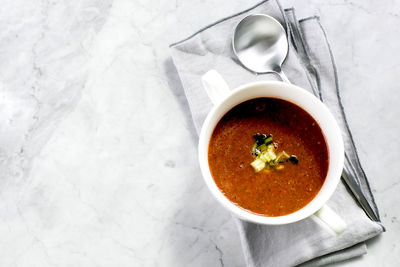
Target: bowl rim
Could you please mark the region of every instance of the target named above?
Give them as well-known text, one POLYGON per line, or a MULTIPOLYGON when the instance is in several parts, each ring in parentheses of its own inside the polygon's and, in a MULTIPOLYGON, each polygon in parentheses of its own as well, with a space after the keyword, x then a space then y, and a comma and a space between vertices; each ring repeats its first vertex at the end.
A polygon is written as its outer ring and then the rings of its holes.
POLYGON ((198 153, 199 161, 202 175, 208 187, 213 195, 225 208, 238 217, 247 221, 260 224, 277 225, 292 223, 307 218, 316 212, 327 202, 334 192, 340 180, 344 162, 344 145, 340 129, 334 117, 327 107, 316 97, 306 90, 295 85, 276 81, 258 81, 244 84, 231 91, 219 104, 214 106, 208 114, 204 122, 199 136, 198 153), (292 213, 282 216, 270 217, 254 213, 232 203, 222 192, 216 184, 209 169, 208 156, 208 147, 211 135, 220 119, 225 114, 235 106, 243 102, 258 97, 264 97, 279 98, 290 102, 298 106, 310 114, 319 125, 325 137, 327 143, 329 156, 329 164, 328 173, 324 183, 319 191, 312 201, 302 208, 292 213), (252 97, 244 97, 241 101, 230 104, 227 103, 235 98, 241 99, 240 95, 253 90, 269 91, 269 94, 252 97), (281 92, 287 93, 290 97, 276 97, 275 95, 283 94, 281 92), (320 123, 322 118, 328 121, 320 123), (304 103, 312 105, 306 107, 304 103), (332 157, 332 151, 334 151, 334 157, 332 157), (222 108, 225 106, 229 106, 229 108, 222 108), (318 111, 319 115, 314 112, 318 111))

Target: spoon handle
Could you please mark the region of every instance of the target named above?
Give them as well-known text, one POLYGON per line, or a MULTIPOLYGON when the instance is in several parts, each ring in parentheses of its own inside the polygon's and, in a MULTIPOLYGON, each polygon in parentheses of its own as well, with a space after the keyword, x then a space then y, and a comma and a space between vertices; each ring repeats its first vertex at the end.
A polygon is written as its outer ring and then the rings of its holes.
POLYGON ((368 216, 372 221, 380 222, 379 218, 375 213, 365 196, 361 190, 360 186, 357 183, 354 177, 344 168, 342 175, 342 179, 343 179, 355 198, 361 206, 362 208, 368 216))
POLYGON ((275 71, 276 74, 280 77, 282 81, 287 83, 291 84, 291 83, 287 77, 282 70, 278 70, 280 71, 275 71))

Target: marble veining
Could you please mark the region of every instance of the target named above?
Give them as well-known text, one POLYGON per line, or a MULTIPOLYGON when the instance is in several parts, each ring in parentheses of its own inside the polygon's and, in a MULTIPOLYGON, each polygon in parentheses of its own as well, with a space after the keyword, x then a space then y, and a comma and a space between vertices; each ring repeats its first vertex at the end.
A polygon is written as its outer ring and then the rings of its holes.
MULTIPOLYGON (((121 0, 43 1, 5 0, 0 9, 0 115, 2 123, 0 129, 0 266, 244 266, 244 261, 235 227, 230 216, 212 197, 202 180, 197 162, 197 139, 183 92, 169 56, 168 44, 183 38, 209 23, 248 7, 259 1, 167 1, 121 0)), ((400 263, 400 249, 397 243, 400 232, 400 214, 394 205, 400 202, 398 191, 400 182, 395 160, 400 147, 398 140, 400 107, 395 81, 399 68, 396 60, 400 39, 399 2, 386 0, 377 5, 375 1, 338 0, 320 1, 283 1, 285 7, 295 5, 300 17, 319 14, 331 40, 338 66, 345 108, 358 146, 362 163, 370 179, 387 233, 368 242, 368 255, 346 262, 340 266, 394 266, 400 263)))

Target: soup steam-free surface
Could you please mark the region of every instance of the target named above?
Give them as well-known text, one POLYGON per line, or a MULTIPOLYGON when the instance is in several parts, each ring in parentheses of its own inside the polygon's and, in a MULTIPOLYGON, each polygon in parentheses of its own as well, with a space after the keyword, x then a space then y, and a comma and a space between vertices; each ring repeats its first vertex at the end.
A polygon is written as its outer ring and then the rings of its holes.
POLYGON ((272 98, 257 98, 237 105, 221 118, 214 130, 209 145, 208 158, 211 173, 218 187, 228 199, 237 205, 254 213, 266 216, 280 216, 292 213, 308 204, 320 190, 325 180, 328 169, 328 151, 325 139, 317 122, 305 111, 296 105, 284 100, 272 98), (274 142, 278 143, 278 150, 296 155, 298 159, 298 164, 285 163, 283 169, 279 170, 274 169, 255 172, 250 164, 255 159, 251 152, 254 142, 253 135, 257 133, 272 134, 274 142))

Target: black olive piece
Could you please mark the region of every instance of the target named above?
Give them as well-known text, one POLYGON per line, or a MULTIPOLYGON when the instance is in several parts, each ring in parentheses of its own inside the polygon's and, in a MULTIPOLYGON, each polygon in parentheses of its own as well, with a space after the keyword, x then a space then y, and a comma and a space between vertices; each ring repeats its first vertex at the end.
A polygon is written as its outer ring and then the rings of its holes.
POLYGON ((292 163, 294 164, 298 164, 298 160, 296 156, 295 155, 291 155, 288 160, 292 163))
POLYGON ((254 140, 255 139, 257 146, 259 146, 263 144, 264 144, 264 142, 267 137, 265 134, 262 134, 258 133, 254 135, 253 136, 254 140))

